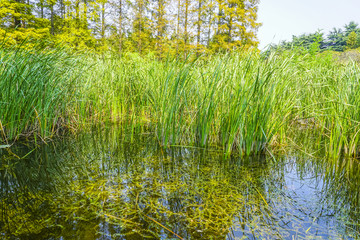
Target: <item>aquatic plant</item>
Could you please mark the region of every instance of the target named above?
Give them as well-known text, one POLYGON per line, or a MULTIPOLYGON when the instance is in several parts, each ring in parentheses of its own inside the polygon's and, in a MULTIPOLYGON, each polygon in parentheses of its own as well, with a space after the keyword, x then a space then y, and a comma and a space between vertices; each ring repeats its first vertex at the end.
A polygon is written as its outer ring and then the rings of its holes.
POLYGON ((335 61, 331 55, 301 55, 289 52, 262 54, 255 52, 237 52, 194 59, 181 60, 168 58, 160 61, 153 56, 142 56, 132 53, 128 53, 121 56, 110 54, 99 55, 90 53, 69 57, 71 55, 60 49, 39 49, 35 50, 5 49, 1 50, 1 88, 0 129, 3 146, 8 145, 8 140, 15 140, 22 136, 51 137, 61 126, 76 130, 99 123, 115 122, 132 132, 143 129, 149 129, 157 138, 158 143, 162 146, 186 145, 204 148, 220 148, 228 156, 232 153, 239 153, 243 155, 262 153, 275 147, 291 145, 293 141, 288 139, 295 133, 304 129, 312 129, 317 135, 319 148, 325 148, 327 156, 334 158, 342 156, 357 157, 359 153, 360 114, 359 87, 359 65, 355 62, 342 65, 335 61))
POLYGON ((359 215, 359 164, 355 161, 332 161, 296 157, 280 159, 275 163, 265 156, 245 158, 232 157, 225 159, 221 152, 205 151, 201 149, 178 147, 169 148, 165 151, 153 141, 153 136, 146 134, 135 134, 133 144, 130 140, 125 140, 123 128, 114 126, 104 126, 64 138, 47 145, 43 145, 20 161, 16 161, 14 154, 21 156, 28 152, 28 147, 13 147, 13 154, 0 149, 0 228, 3 239, 74 238, 95 239, 107 237, 118 239, 227 239, 248 238, 258 239, 291 238, 323 238, 338 239, 349 237, 358 239, 360 226, 359 215))
POLYGON ((45 139, 53 136, 64 120, 67 114, 68 103, 72 100, 72 88, 71 77, 74 77, 74 64, 81 68, 74 58, 61 49, 49 49, 43 48, 28 50, 20 48, 0 48, 0 55, 0 137, 1 140, 8 143, 19 138, 21 136, 27 136, 38 137, 45 139))
POLYGON ((154 130, 161 145, 166 146, 181 144, 194 144, 201 147, 221 146, 228 155, 234 150, 246 155, 264 151, 266 145, 271 142, 272 138, 285 123, 292 110, 294 94, 289 94, 286 88, 291 85, 291 71, 279 69, 287 66, 288 60, 281 60, 274 56, 267 60, 272 64, 266 64, 259 55, 255 54, 237 54, 214 57, 207 62, 200 60, 184 62, 171 59, 161 62, 154 59, 140 59, 135 55, 130 55, 123 58, 110 58, 98 63, 94 69, 89 73, 89 77, 85 84, 78 86, 85 86, 84 99, 88 93, 88 101, 83 101, 90 103, 88 112, 96 112, 98 117, 110 115, 112 119, 116 119, 125 125, 147 125, 154 130), (276 76, 284 78, 282 82, 278 82, 274 77, 277 70, 276 76), (93 79, 102 79, 94 82, 93 79))

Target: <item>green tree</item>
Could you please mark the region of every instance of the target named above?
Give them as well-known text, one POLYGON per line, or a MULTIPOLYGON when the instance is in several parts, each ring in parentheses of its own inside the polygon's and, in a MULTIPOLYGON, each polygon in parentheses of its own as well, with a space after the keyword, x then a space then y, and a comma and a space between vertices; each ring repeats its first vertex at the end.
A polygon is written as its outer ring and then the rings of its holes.
POLYGON ((328 40, 326 44, 326 48, 328 49, 331 49, 337 51, 343 51, 346 45, 346 38, 344 32, 340 29, 333 28, 332 32, 331 30, 328 36, 328 40))
POLYGON ((128 6, 127 1, 123 0, 114 0, 111 4, 112 7, 114 11, 114 17, 116 26, 113 27, 113 32, 115 33, 111 35, 114 39, 114 45, 117 46, 118 52, 121 54, 123 51, 124 47, 124 43, 126 40, 126 23, 127 25, 126 19, 127 21, 126 15, 128 11, 128 6))
POLYGON ((187 57, 189 52, 200 52, 229 50, 257 45, 256 32, 259 25, 256 21, 258 0, 96 0, 0 0, 0 37, 8 36, 8 44, 16 44, 26 39, 46 39, 56 43, 61 42, 76 48, 94 48, 98 50, 106 50, 110 48, 121 53, 125 50, 142 52, 155 51, 160 56, 170 53, 187 57))
POLYGON ((217 28, 212 40, 210 47, 215 51, 224 50, 230 50, 243 47, 246 48, 253 46, 257 46, 258 43, 256 39, 256 32, 260 24, 256 23, 257 17, 257 7, 258 1, 230 0, 217 0, 218 11, 217 18, 217 28))
POLYGON ((137 50, 137 52, 141 53, 148 49, 149 49, 150 45, 152 41, 151 36, 151 22, 147 14, 148 14, 148 10, 149 2, 148 0, 136 0, 133 4, 133 9, 135 13, 135 15, 132 24, 132 29, 131 38, 134 44, 134 50, 137 50))
POLYGON ((33 15, 33 5, 29 4, 22 0, 0 0, 0 27, 1 25, 0 34, 0 38, 8 38, 7 44, 15 44, 23 41, 26 39, 43 39, 49 37, 49 29, 47 20, 38 18, 33 15))
POLYGON ((353 32, 358 33, 360 30, 358 27, 359 25, 353 21, 352 20, 349 24, 345 25, 345 32, 346 36, 348 36, 353 32))
POLYGON ((167 18, 166 17, 166 12, 165 10, 167 5, 167 1, 165 0, 157 0, 155 1, 156 7, 154 13, 153 32, 155 40, 155 49, 158 54, 161 57, 159 58, 163 57, 165 45, 166 43, 166 29, 168 22, 167 18))
POLYGON ((355 31, 353 31, 348 35, 346 43, 347 44, 347 48, 350 49, 354 49, 358 47, 358 37, 355 31))
POLYGON ((197 12, 197 21, 195 22, 197 30, 196 36, 197 52, 197 56, 198 56, 202 48, 201 47, 201 35, 203 22, 202 17, 203 19, 204 4, 204 0, 197 0, 197 5, 198 5, 196 10, 197 12))

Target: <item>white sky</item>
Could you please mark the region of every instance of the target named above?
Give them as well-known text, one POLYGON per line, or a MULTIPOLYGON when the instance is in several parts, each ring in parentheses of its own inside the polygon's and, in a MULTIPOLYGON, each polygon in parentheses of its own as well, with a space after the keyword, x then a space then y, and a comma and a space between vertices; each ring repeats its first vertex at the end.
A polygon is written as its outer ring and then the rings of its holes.
POLYGON ((326 36, 333 27, 340 28, 352 21, 360 24, 360 0, 260 0, 258 15, 258 22, 263 23, 263 24, 258 31, 258 38, 260 42, 259 48, 262 49, 270 43, 278 43, 282 40, 291 40, 293 35, 300 35, 304 33, 313 33, 319 29, 322 29, 326 36))

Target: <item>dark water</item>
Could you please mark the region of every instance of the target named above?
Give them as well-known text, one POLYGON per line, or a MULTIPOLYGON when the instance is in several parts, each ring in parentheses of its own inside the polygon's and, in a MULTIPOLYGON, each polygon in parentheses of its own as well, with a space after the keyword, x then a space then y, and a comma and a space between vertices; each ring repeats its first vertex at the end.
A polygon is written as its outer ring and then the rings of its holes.
POLYGON ((13 148, 11 153, 6 149, 0 149, 0 215, 0 239, 208 239, 360 239, 360 170, 358 161, 345 160, 334 162, 295 155, 284 157, 278 157, 276 162, 271 158, 264 156, 243 159, 236 156, 226 160, 220 152, 187 147, 159 148, 151 134, 126 135, 116 128, 102 128, 42 146, 31 152, 32 146, 20 146, 13 148))

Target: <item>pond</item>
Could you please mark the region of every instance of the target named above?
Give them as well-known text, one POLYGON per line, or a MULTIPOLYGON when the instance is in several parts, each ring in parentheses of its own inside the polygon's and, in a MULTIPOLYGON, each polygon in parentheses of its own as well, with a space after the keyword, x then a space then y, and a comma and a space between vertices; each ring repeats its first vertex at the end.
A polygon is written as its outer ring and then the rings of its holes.
POLYGON ((351 160, 331 161, 313 158, 295 152, 287 156, 259 156, 247 158, 235 157, 225 158, 222 152, 217 150, 175 146, 170 148, 160 148, 151 133, 127 134, 120 128, 111 126, 97 128, 36 147, 24 144, 8 149, 0 149, 0 212, 1 239, 273 239, 358 239, 360 235, 360 170, 359 161, 351 160))

